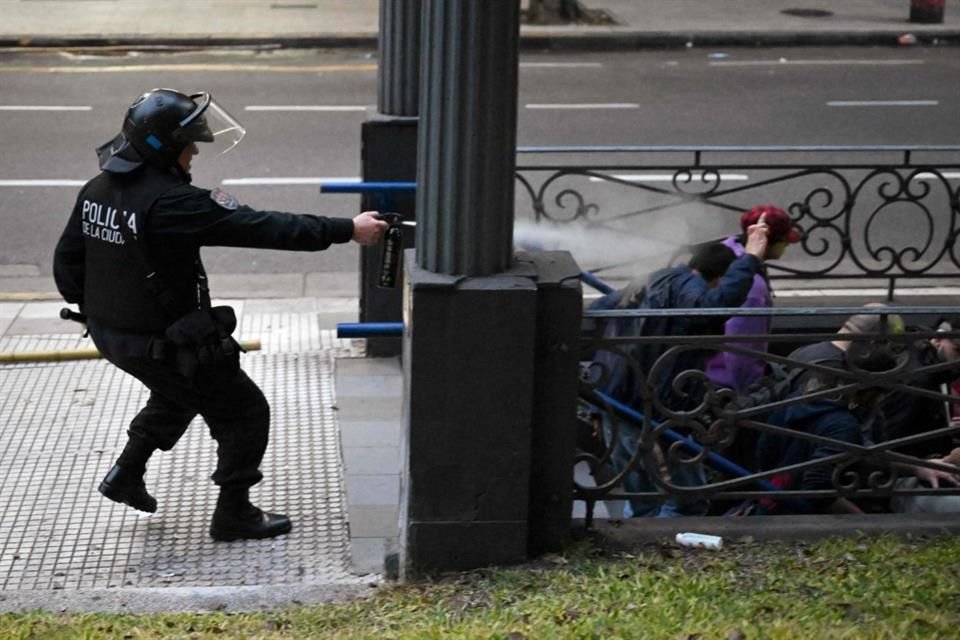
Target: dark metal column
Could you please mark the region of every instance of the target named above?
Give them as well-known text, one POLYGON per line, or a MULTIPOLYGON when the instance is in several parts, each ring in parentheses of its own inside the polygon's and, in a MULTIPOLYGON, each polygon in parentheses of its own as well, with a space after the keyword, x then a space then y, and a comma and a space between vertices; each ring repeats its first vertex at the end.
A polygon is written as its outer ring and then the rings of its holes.
POLYGON ((378 76, 378 112, 387 115, 413 117, 418 115, 419 95, 421 0, 381 0, 378 48, 379 57, 378 76))
MULTIPOLYGON (((378 82, 378 114, 364 123, 362 131, 362 174, 366 182, 412 182, 416 180, 419 94, 421 0, 380 0, 380 16, 378 82)), ((385 289, 378 286, 382 246, 363 248, 360 254, 360 321, 365 322, 398 322, 402 315, 402 287, 385 289)), ((415 220, 415 198, 413 194, 399 194, 388 199, 378 196, 365 196, 362 201, 362 210, 389 210, 402 214, 406 220, 415 220)), ((366 355, 374 357, 398 355, 402 349, 399 338, 368 338, 366 355)), ((413 247, 415 235, 409 227, 404 227, 404 245, 413 247)), ((402 266, 397 282, 403 282, 402 266)))
POLYGON ((424 79, 420 104, 421 132, 418 151, 417 264, 435 273, 481 276, 505 271, 512 259, 519 25, 519 3, 515 0, 424 0, 424 31, 421 74, 424 79))

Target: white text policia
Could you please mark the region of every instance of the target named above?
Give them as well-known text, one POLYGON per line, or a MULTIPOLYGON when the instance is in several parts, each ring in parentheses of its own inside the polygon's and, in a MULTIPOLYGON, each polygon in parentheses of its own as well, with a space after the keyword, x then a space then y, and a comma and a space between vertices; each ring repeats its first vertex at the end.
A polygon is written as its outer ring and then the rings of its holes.
POLYGON ((119 225, 121 221, 118 217, 119 212, 122 220, 126 220, 129 229, 136 235, 136 212, 120 212, 112 207, 88 200, 84 200, 82 207, 82 231, 84 235, 106 242, 120 245, 124 244, 124 239, 119 225))

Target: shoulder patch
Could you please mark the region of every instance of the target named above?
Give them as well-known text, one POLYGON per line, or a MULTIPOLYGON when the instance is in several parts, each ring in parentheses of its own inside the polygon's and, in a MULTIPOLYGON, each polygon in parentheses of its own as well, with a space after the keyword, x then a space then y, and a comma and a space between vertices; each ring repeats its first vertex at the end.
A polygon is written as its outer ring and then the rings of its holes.
POLYGON ((233 211, 239 207, 239 203, 235 197, 218 188, 216 188, 210 192, 210 197, 216 204, 225 209, 233 211))

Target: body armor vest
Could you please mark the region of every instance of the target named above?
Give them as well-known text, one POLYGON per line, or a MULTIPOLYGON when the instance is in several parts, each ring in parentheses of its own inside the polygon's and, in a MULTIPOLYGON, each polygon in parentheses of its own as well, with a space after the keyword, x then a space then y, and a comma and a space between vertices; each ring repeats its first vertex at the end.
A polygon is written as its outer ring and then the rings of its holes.
POLYGON ((107 327, 149 333, 161 332, 177 318, 198 306, 197 290, 200 247, 188 240, 171 238, 162 244, 148 234, 148 223, 151 206, 165 192, 186 182, 182 177, 147 166, 132 174, 102 173, 87 184, 77 202, 85 243, 84 313, 107 327), (161 303, 153 282, 159 282, 166 289, 165 304, 161 303), (149 265, 157 271, 148 284, 148 269, 143 260, 143 254, 149 257, 149 265), (141 249, 130 246, 135 234, 141 249), (129 234, 120 228, 126 224, 129 234))

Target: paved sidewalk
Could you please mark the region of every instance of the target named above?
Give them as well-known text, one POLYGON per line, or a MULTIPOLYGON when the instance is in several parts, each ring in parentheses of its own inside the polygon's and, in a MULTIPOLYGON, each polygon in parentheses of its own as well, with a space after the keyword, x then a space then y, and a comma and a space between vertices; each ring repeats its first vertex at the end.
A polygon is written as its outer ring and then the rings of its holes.
MULTIPOLYGON (((181 46, 214 45, 299 46, 375 46, 379 19, 379 3, 375 0, 121 0, 0 0, 4 20, 0 24, 0 46, 181 46)), ((777 44, 896 44, 902 34, 913 34, 920 43, 960 43, 960 0, 947 0, 944 23, 933 25, 908 23, 910 0, 589 0, 581 0, 585 8, 604 11, 615 23, 607 25, 522 26, 524 47, 577 47, 714 46, 777 44)))
MULTIPOLYGON (((239 610, 336 600, 370 593, 381 581, 385 556, 395 545, 399 499, 399 442, 402 381, 398 359, 363 359, 363 343, 335 338, 335 322, 357 317, 356 297, 220 300, 238 310, 240 340, 260 340, 262 347, 243 356, 243 367, 263 388, 272 406, 271 443, 262 467, 266 478, 252 491, 255 502, 292 516, 294 532, 273 540, 216 543, 206 534, 217 491, 209 478, 215 463, 215 445, 199 417, 173 452, 158 452, 149 463, 146 480, 160 504, 156 514, 144 514, 103 499, 95 488, 124 444, 126 426, 147 397, 141 384, 101 359, 0 364, 0 561, 0 612, 33 609, 90 611, 239 610)), ((57 318, 62 302, 48 301, 0 302, 0 354, 90 350, 92 346, 75 325, 57 318)))

